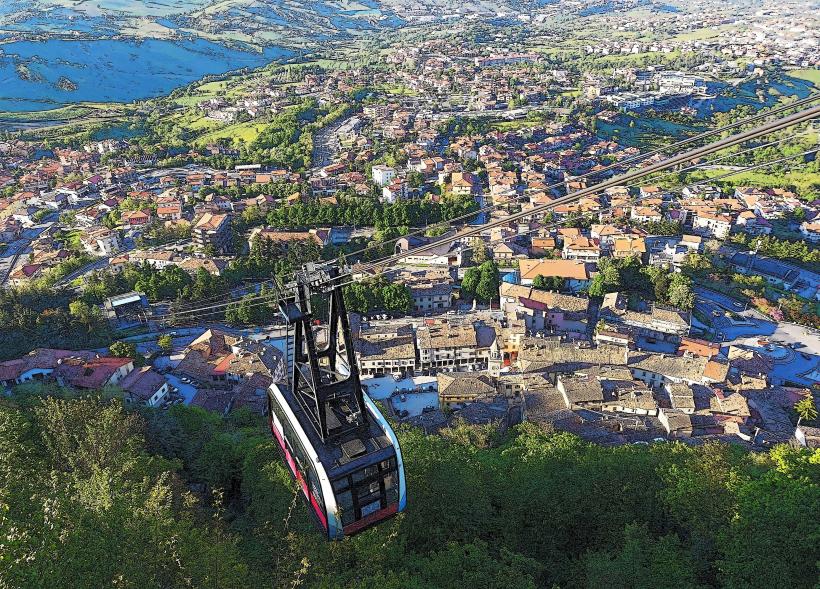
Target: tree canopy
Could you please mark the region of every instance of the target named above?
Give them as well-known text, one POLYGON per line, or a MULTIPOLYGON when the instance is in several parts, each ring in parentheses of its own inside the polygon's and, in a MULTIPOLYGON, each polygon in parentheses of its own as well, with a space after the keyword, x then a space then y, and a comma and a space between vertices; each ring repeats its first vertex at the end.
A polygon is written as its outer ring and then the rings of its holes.
POLYGON ((695 447, 676 443, 606 448, 527 423, 500 437, 485 427, 457 424, 437 436, 404 426, 397 431, 405 459, 409 500, 407 512, 342 542, 329 544, 315 531, 306 506, 296 499, 296 489, 261 418, 240 410, 225 417, 193 407, 129 411, 119 401, 45 388, 17 392, 12 401, 0 405, 0 582, 9 586, 246 587, 507 589, 511 587, 630 588, 813 587, 817 579, 819 554, 820 452, 780 446, 759 455, 719 442, 695 447))
POLYGON ((406 464, 409 501, 406 513, 340 543, 327 543, 314 529, 306 506, 294 499, 296 489, 261 418, 240 410, 225 417, 193 407, 129 411, 119 401, 58 391, 27 391, 0 406, 0 533, 4 539, 0 559, 0 580, 9 586, 86 586, 170 587, 471 588, 547 587, 588 588, 813 587, 817 577, 820 494, 820 452, 779 446, 761 455, 718 442, 696 447, 674 443, 639 446, 602 447, 527 423, 500 437, 485 427, 457 425, 433 437, 411 427, 397 430, 406 464))

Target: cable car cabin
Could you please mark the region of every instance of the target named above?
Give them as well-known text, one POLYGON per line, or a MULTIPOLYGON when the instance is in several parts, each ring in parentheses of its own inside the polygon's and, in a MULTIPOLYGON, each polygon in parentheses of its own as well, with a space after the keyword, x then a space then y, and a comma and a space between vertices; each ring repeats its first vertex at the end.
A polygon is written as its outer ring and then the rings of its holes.
MULTIPOLYGON (((297 480, 315 518, 330 540, 336 540, 356 533, 403 510, 406 504, 404 471, 400 449, 394 432, 373 402, 363 393, 366 407, 370 418, 364 435, 349 434, 330 443, 323 443, 313 430, 306 415, 287 387, 274 385, 269 388, 270 425, 290 469, 297 480)), ((330 431, 338 420, 335 412, 329 412, 330 431)))
POLYGON ((371 399, 364 393, 359 378, 350 327, 342 295, 342 284, 336 280, 327 288, 328 279, 339 277, 337 268, 327 272, 309 263, 279 302, 280 310, 289 325, 286 353, 290 374, 287 384, 272 384, 268 391, 270 427, 319 525, 330 539, 336 540, 356 533, 403 510, 406 504, 404 469, 398 441, 390 426, 371 399), (311 306, 311 296, 326 295, 329 311, 324 348, 318 349, 315 339, 319 329, 314 323, 311 306))

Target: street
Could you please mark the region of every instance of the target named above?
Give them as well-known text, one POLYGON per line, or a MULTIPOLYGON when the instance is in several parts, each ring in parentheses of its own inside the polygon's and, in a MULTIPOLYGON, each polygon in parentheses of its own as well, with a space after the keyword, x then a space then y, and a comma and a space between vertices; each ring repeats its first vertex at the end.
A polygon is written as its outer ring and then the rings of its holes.
POLYGON ((8 280, 10 275, 16 267, 27 262, 30 244, 45 231, 49 229, 55 223, 57 216, 57 212, 47 217, 46 221, 23 230, 19 239, 10 243, 0 256, 0 287, 4 286, 8 280))

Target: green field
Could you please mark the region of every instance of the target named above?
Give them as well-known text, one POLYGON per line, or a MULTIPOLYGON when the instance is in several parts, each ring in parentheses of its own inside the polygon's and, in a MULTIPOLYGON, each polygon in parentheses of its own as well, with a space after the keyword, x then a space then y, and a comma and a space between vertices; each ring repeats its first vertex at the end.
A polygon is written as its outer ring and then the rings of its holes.
POLYGON ((803 69, 799 70, 791 70, 786 73, 791 77, 804 80, 812 83, 816 87, 820 88, 820 69, 803 69))
POLYGON ((195 143, 198 145, 206 145, 224 138, 231 138, 236 144, 243 140, 246 144, 252 142, 264 129, 267 125, 263 123, 250 121, 248 122, 235 123, 209 132, 199 137, 195 143))
POLYGON ((0 120, 20 122, 63 121, 70 121, 89 116, 102 116, 119 113, 125 105, 113 103, 102 103, 84 102, 41 111, 0 111, 0 120))
MULTIPOLYGON (((801 197, 809 197, 813 194, 817 194, 820 190, 820 174, 813 172, 790 171, 783 174, 773 174, 763 169, 755 171, 742 172, 719 181, 731 186, 754 186, 762 188, 780 188, 793 186, 801 197)), ((697 181, 704 180, 727 173, 727 170, 701 170, 687 175, 687 181, 697 181)))
POLYGON ((498 121, 491 123, 491 128, 504 132, 532 128, 543 124, 543 122, 523 119, 518 120, 508 121, 498 121))

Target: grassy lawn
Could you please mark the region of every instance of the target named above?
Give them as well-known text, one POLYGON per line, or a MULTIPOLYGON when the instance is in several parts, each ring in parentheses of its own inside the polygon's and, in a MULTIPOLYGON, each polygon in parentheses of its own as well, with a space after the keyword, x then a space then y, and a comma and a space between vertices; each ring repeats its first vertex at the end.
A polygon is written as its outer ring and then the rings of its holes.
POLYGON ((236 144, 241 140, 247 143, 252 142, 261 132, 267 125, 263 123, 251 121, 249 122, 235 123, 209 132, 203 135, 196 140, 196 144, 201 145, 205 145, 216 141, 223 138, 231 138, 236 144))
POLYGON ((47 121, 70 121, 84 117, 103 116, 122 113, 125 105, 114 103, 102 103, 84 102, 42 111, 0 111, 0 119, 8 121, 30 122, 47 121))
POLYGON ((503 132, 509 131, 513 131, 535 127, 543 124, 544 122, 521 119, 522 120, 504 121, 499 121, 491 123, 491 127, 503 132))
POLYGON ((820 69, 803 69, 799 70, 791 70, 786 73, 791 77, 800 79, 805 80, 811 82, 815 86, 820 88, 820 69))
POLYGON ((193 96, 185 96, 178 98, 176 98, 172 101, 176 104, 185 107, 193 107, 213 97, 212 96, 198 95, 193 96))
POLYGON ((81 241, 82 229, 72 229, 63 231, 60 235, 60 239, 64 239, 69 249, 74 250, 81 250, 83 249, 81 241))
POLYGON ((614 64, 625 63, 642 63, 645 61, 670 61, 679 57, 680 51, 673 51, 669 53, 653 52, 648 52, 633 54, 618 54, 603 56, 595 59, 596 63, 610 63, 614 64))
POLYGON ((189 129, 196 131, 203 130, 211 130, 219 128, 221 125, 221 123, 215 120, 203 116, 199 118, 194 120, 189 124, 187 125, 189 129))
POLYGON ((12 121, 16 121, 27 122, 57 120, 63 121, 81 117, 95 111, 95 109, 81 105, 71 105, 49 110, 42 111, 22 112, 0 112, 0 119, 12 121))
MULTIPOLYGON (((772 174, 764 170, 743 172, 719 181, 731 186, 744 186, 749 185, 764 188, 778 188, 794 186, 802 197, 820 189, 820 174, 810 172, 790 171, 784 174, 772 174)), ((726 170, 700 170, 687 176, 687 181, 706 180, 715 176, 725 174, 726 170)))
POLYGON ((419 93, 405 86, 396 84, 385 84, 380 86, 381 90, 388 94, 394 95, 407 96, 415 96, 419 93))

